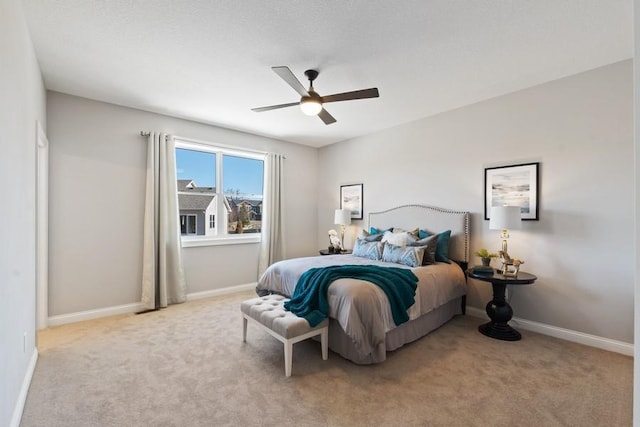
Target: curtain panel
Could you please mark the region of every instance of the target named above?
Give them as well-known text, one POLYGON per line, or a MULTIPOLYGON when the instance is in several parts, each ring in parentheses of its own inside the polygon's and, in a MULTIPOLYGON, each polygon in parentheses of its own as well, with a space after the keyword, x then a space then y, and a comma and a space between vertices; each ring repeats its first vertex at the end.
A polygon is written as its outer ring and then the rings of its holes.
POLYGON ((258 279, 269 265, 285 258, 284 227, 284 204, 283 177, 284 155, 269 153, 266 158, 265 167, 266 182, 263 206, 262 235, 260 256, 258 270, 258 279))
POLYGON ((169 304, 180 303, 186 301, 186 285, 181 257, 181 252, 175 154, 175 141, 171 135, 151 132, 148 141, 144 230, 142 294, 141 301, 145 310, 151 310, 165 307, 169 304))

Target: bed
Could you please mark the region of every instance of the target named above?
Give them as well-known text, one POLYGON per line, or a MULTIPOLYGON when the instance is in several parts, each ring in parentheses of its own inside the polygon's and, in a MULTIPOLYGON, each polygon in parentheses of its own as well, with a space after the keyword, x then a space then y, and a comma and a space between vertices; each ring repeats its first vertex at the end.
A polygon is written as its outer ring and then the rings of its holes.
POLYGON ((452 262, 436 262, 430 265, 415 267, 349 255, 333 255, 299 258, 281 261, 271 265, 259 279, 256 290, 259 296, 274 293, 289 297, 293 296, 299 277, 311 268, 341 265, 373 265, 409 269, 417 276, 418 282, 415 295, 415 302, 408 311, 409 320, 399 325, 394 323, 389 302, 384 292, 378 287, 368 282, 354 278, 337 279, 328 286, 329 320, 329 347, 341 356, 358 364, 370 364, 384 362, 388 351, 393 351, 428 334, 459 314, 463 314, 466 297, 466 280, 464 272, 469 260, 469 213, 419 205, 406 205, 379 212, 369 213, 366 231, 374 228, 380 230, 413 230, 418 229, 428 231, 432 236, 451 229, 447 256, 452 262))

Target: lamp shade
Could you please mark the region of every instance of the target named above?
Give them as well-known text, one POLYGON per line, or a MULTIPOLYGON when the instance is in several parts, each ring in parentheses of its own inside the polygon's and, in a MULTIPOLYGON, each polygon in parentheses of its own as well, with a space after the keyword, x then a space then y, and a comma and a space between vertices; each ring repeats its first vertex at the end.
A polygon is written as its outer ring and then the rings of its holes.
POLYGON ((499 229, 501 230, 508 229, 512 230, 521 228, 521 209, 517 206, 495 206, 491 208, 489 228, 492 229, 499 229))
POLYGON ((345 225, 347 225, 351 223, 351 212, 350 210, 340 209, 336 209, 335 211, 334 220, 334 224, 345 225))

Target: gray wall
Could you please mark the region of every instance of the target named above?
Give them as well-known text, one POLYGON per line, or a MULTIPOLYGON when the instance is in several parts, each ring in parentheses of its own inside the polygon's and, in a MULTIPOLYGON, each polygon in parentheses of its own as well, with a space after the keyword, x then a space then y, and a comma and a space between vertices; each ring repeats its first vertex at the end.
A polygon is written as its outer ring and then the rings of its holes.
MULTIPOLYGON (((318 241, 325 242, 327 229, 332 228, 333 209, 339 205, 338 190, 340 184, 364 183, 364 213, 409 203, 419 203, 472 212, 472 252, 482 246, 496 251, 500 246, 499 232, 488 229, 488 221, 483 221, 483 168, 540 161, 540 221, 523 222, 523 229, 511 232, 510 254, 526 261, 522 269, 536 274, 539 279, 534 285, 514 289, 511 302, 517 317, 549 325, 629 343, 633 342, 634 244, 633 234, 634 214, 633 124, 632 103, 632 64, 629 60, 465 107, 374 134, 320 149, 319 166, 323 176, 318 193, 318 241)), ((469 281, 469 305, 482 309, 491 296, 490 284, 469 281)), ((351 243, 356 232, 364 225, 363 221, 350 226, 345 241, 351 243)))
POLYGON ((21 389, 30 371, 29 366, 35 356, 36 284, 35 242, 36 130, 36 119, 45 127, 45 92, 40 72, 22 12, 22 3, 17 0, 0 1, 0 132, 0 184, 0 307, 0 426, 11 426, 13 412, 19 399, 21 389), (26 336, 26 345, 23 350, 23 336, 26 336))
MULTIPOLYGON (((139 131, 161 131, 184 137, 263 151, 277 152, 285 155, 286 235, 287 255, 294 257, 314 254, 317 249, 315 237, 316 221, 317 149, 161 115, 94 101, 54 92, 48 92, 48 112, 50 151, 50 243, 49 314, 53 316, 140 302, 140 294, 146 146, 146 138, 139 136, 139 131)), ((188 293, 194 293, 256 282, 259 244, 233 245, 183 248, 183 254, 188 293)))

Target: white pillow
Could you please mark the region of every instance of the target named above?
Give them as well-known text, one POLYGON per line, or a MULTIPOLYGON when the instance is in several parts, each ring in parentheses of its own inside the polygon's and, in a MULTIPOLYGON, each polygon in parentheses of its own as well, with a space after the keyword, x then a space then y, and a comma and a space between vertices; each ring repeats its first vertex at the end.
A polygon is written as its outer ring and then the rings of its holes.
POLYGON ((408 245, 416 240, 410 232, 399 232, 395 233, 390 231, 386 231, 382 238, 382 242, 386 242, 393 245, 402 247, 408 245))

